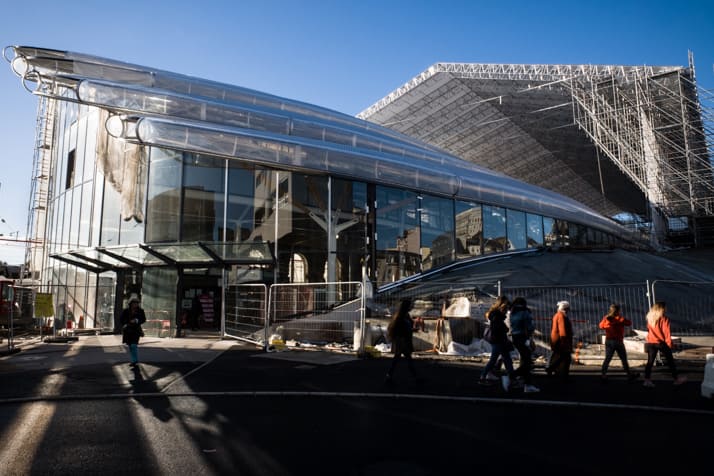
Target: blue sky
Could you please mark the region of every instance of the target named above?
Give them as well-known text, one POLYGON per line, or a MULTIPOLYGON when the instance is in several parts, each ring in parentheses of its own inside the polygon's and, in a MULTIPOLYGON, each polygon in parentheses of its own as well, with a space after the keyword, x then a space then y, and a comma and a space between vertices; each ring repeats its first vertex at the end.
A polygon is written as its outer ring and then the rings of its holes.
MULTIPOLYGON (((693 50, 699 86, 714 91, 714 1, 571 0, 567 1, 358 0, 163 1, 129 0, 118 2, 87 0, 46 1, 35 0, 0 6, 4 20, 0 36, 0 46, 25 45, 86 53, 247 87, 355 115, 436 62, 566 64, 687 65, 687 51, 693 50)), ((19 265, 24 255, 24 246, 1 240, 12 232, 24 239, 30 190, 36 105, 36 98, 26 91, 4 60, 0 64, 0 186, 0 234, 0 260, 19 265)))

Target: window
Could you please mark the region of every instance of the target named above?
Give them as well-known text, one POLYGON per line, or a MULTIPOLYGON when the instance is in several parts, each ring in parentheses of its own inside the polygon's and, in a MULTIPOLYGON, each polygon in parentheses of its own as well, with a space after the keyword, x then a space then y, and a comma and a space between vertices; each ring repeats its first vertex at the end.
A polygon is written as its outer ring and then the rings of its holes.
POLYGON ((75 160, 75 148, 68 153, 67 162, 66 176, 65 183, 65 189, 71 188, 74 184, 75 160))

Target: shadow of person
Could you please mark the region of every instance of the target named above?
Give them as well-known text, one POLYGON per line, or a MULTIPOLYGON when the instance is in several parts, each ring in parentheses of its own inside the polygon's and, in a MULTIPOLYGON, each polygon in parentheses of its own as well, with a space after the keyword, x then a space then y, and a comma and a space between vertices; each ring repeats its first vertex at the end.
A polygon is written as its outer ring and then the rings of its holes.
POLYGON ((150 409, 156 418, 165 422, 174 417, 170 411, 171 404, 168 398, 161 392, 153 379, 145 379, 141 365, 137 365, 132 368, 133 377, 130 381, 132 388, 132 394, 135 394, 134 399, 144 407, 150 409))

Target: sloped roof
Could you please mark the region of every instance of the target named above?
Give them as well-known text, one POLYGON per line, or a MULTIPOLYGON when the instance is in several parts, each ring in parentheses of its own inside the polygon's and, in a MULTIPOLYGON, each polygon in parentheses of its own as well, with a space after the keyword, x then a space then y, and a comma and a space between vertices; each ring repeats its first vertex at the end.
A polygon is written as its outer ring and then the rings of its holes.
POLYGON ((613 216, 621 212, 645 214, 647 202, 643 192, 607 158, 598 154, 597 149, 575 123, 570 88, 573 81, 615 77, 626 83, 639 74, 658 74, 674 71, 680 67, 564 65, 530 65, 438 63, 413 78, 362 112, 358 116, 441 148, 465 160, 505 174, 522 181, 568 196, 607 216, 613 216))

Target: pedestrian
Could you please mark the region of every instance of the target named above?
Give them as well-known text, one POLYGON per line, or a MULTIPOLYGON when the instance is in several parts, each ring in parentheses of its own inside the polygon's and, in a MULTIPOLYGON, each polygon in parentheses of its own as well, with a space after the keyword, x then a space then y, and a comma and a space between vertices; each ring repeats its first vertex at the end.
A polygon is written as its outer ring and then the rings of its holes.
POLYGON ((611 304, 609 308, 608 314, 604 316, 599 324, 599 328, 605 330, 605 356, 601 370, 601 382, 606 384, 608 367, 613 356, 616 352, 620 359, 623 369, 627 375, 628 381, 636 380, 640 373, 632 372, 629 366, 627 356, 624 340, 625 327, 633 325, 630 320, 621 315, 621 310, 619 304, 611 304))
POLYGON ((535 393, 541 390, 532 384, 532 371, 533 363, 532 361, 533 335, 535 328, 531 312, 524 297, 516 297, 513 302, 510 312, 510 325, 512 342, 519 354, 520 360, 519 366, 514 372, 517 378, 522 378, 524 385, 524 393, 535 393))
POLYGON ((480 377, 480 383, 484 384, 496 379, 492 372, 499 357, 501 357, 507 373, 501 376, 501 383, 504 391, 510 390, 510 382, 514 372, 512 361, 510 353, 513 349, 513 345, 508 339, 508 333, 509 329, 506 323, 506 313, 508 310, 509 302, 506 296, 499 296, 486 313, 486 318, 489 322, 491 336, 490 340, 491 348, 491 352, 490 357, 486 365, 482 370, 480 377))
POLYGON ((410 372, 416 382, 417 376, 412 359, 413 345, 412 339, 414 327, 414 323, 410 313, 414 302, 410 298, 406 298, 401 301, 398 309, 392 318, 386 330, 392 346, 393 357, 390 368, 386 376, 385 383, 392 383, 395 370, 398 362, 402 356, 405 358, 410 372))
POLYGON ((686 382, 686 377, 682 376, 678 376, 678 371, 674 359, 672 351, 673 346, 671 335, 670 321, 666 314, 666 303, 661 301, 655 303, 650 309, 646 316, 648 330, 645 347, 648 357, 645 369, 644 387, 653 387, 655 386, 651 379, 651 374, 653 365, 658 352, 664 357, 667 362, 674 380, 674 385, 680 385, 686 382))
POLYGON ((138 345, 140 338, 144 336, 144 332, 140 326, 146 322, 146 316, 144 311, 140 306, 140 300, 137 294, 131 294, 128 303, 128 307, 123 310, 120 316, 120 322, 122 326, 122 342, 129 346, 130 353, 131 367, 137 367, 139 362, 138 355, 138 345))
POLYGON ((572 325, 568 316, 570 305, 568 301, 559 301, 557 304, 557 310, 552 319, 551 336, 550 334, 552 352, 549 364, 546 368, 546 372, 549 376, 554 375, 559 378, 560 381, 564 383, 569 381, 569 374, 572 358, 571 354, 573 350, 573 334, 572 325))

